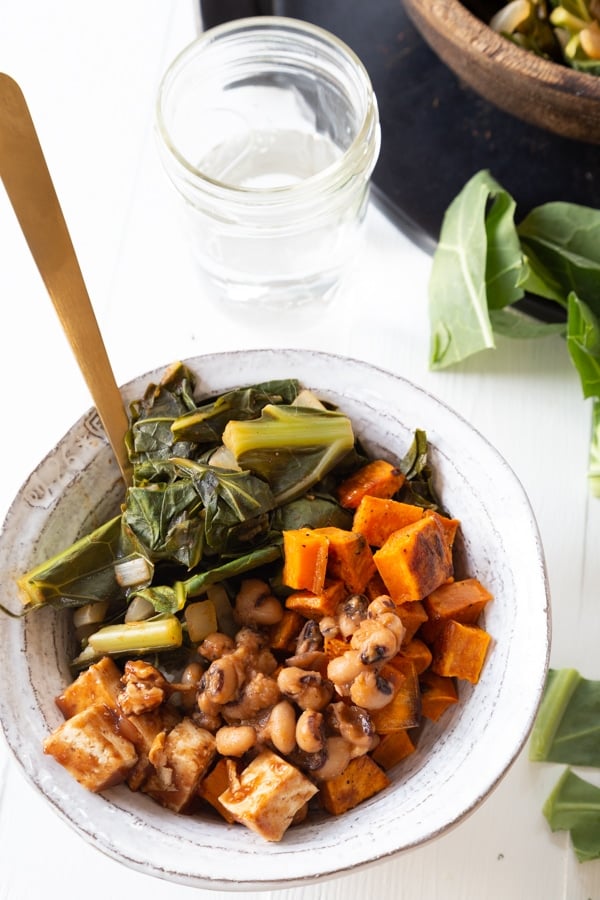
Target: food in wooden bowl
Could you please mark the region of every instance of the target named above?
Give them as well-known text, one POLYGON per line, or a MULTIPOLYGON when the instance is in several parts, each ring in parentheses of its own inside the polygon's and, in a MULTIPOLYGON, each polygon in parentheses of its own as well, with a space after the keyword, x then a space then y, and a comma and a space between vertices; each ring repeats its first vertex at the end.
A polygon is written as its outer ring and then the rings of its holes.
MULTIPOLYGON (((80 420, 28 481, 10 509, 0 540, 3 569, 3 604, 16 610, 28 593, 34 607, 22 618, 0 617, 0 639, 20 691, 0 690, 0 720, 11 748, 33 784, 78 832, 112 857, 148 874, 199 887, 257 890, 315 881, 372 863, 438 836, 478 806, 502 777, 526 741, 542 692, 549 652, 549 608, 543 556, 533 515, 519 483, 505 462, 469 424, 417 386, 361 362, 308 351, 268 350, 220 354, 183 361, 197 381, 179 385, 191 417, 181 423, 179 406, 147 386, 161 383, 163 370, 147 373, 122 389, 129 402, 143 397, 139 451, 151 453, 136 472, 146 489, 128 496, 128 523, 140 534, 154 517, 144 514, 161 495, 161 472, 193 473, 211 546, 195 539, 190 519, 174 515, 167 543, 180 556, 178 565, 156 560, 154 571, 178 577, 133 590, 163 612, 130 625, 93 622, 83 646, 73 633, 72 610, 62 608, 90 589, 91 579, 64 581, 64 549, 120 515, 124 484, 93 413, 80 420), (266 456, 243 450, 244 434, 263 415, 256 411, 222 442, 254 475, 227 466, 214 473, 190 438, 218 432, 231 418, 230 396, 216 404, 208 400, 264 382, 306 388, 297 418, 309 416, 315 396, 331 413, 315 412, 335 426, 336 466, 293 498, 288 492, 306 462, 306 452, 270 456, 287 464, 264 469, 266 456), (83 734, 112 749, 100 778, 77 762, 83 734), (144 630, 144 620, 159 628, 151 657, 138 655, 152 642, 120 643, 144 630), (261 497, 266 507, 239 527, 231 523, 261 497), (181 650, 200 676, 182 679, 181 650), (158 458, 176 433, 178 455, 158 458), (87 674, 74 680, 73 662, 87 674), (228 561, 215 548, 226 541, 228 561), (159 396, 161 416, 148 400, 159 396), (272 509, 272 491, 284 504, 272 509)), ((115 566, 97 566, 102 582, 118 587, 141 547, 128 533, 128 545, 138 549, 115 566)), ((293 416, 285 402, 267 413, 270 423, 293 416)), ((106 529, 91 546, 92 559, 105 555, 106 529)), ((168 552, 158 530, 157 554, 168 552)))
POLYGON ((458 77, 479 94, 503 110, 533 125, 568 138, 595 144, 600 143, 600 78, 592 67, 586 70, 578 70, 564 63, 532 52, 488 25, 494 14, 506 7, 506 3, 478 0, 403 0, 407 14, 428 45, 458 77))

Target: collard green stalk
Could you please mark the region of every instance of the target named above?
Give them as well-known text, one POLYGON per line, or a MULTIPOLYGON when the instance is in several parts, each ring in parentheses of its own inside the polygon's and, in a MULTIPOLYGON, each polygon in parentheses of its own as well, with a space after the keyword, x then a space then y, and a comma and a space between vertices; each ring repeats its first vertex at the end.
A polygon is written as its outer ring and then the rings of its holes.
POLYGON ((88 639, 87 646, 73 662, 73 667, 78 668, 87 665, 106 655, 114 656, 133 655, 139 656, 180 647, 183 639, 182 624, 175 615, 161 615, 140 622, 126 623, 106 626, 93 633, 88 639))
POLYGON ((232 452, 240 467, 250 469, 269 484, 277 506, 303 495, 328 474, 354 447, 354 435, 350 419, 339 412, 284 405, 268 405, 264 407, 259 418, 247 421, 231 420, 223 432, 223 444, 232 452))

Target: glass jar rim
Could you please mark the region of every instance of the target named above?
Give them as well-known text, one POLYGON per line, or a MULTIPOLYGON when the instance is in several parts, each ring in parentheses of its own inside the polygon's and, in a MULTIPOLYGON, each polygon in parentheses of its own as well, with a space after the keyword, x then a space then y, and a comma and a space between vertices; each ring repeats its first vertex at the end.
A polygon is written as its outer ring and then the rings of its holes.
POLYGON ((340 38, 323 28, 303 20, 282 16, 256 16, 238 19, 212 27, 184 47, 171 62, 161 78, 155 108, 155 126, 162 144, 187 177, 193 178, 197 186, 201 186, 214 194, 226 194, 231 200, 236 196, 243 196, 245 200, 276 202, 317 192, 326 184, 330 189, 334 180, 341 185, 348 181, 359 160, 364 157, 364 169, 375 164, 379 146, 379 120, 376 98, 368 72, 357 54, 340 38), (168 88, 198 50, 227 37, 244 34, 297 34, 315 39, 339 54, 341 58, 352 64, 365 96, 365 111, 359 128, 351 143, 339 158, 318 172, 299 182, 269 187, 243 186, 221 181, 206 174, 191 163, 177 148, 167 127, 163 113, 164 101, 168 88), (376 149, 371 150, 375 131, 376 149))

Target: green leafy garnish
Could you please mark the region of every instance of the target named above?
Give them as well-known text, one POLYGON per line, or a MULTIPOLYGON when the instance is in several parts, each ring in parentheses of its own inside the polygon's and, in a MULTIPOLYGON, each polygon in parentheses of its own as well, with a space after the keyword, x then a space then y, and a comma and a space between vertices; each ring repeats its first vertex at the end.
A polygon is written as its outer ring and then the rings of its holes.
POLYGON ((542 700, 531 736, 529 754, 531 760, 563 763, 568 766, 544 804, 543 812, 552 830, 569 830, 575 854, 580 861, 600 858, 600 789, 573 773, 570 767, 575 765, 600 769, 600 681, 584 679, 576 669, 549 670, 542 700))
MULTIPOLYGON (((558 333, 565 334, 568 353, 579 376, 584 397, 600 401, 600 210, 563 202, 549 203, 534 208, 518 225, 515 221, 515 202, 485 169, 473 176, 450 205, 445 215, 433 261, 429 286, 430 362, 432 369, 441 369, 458 363, 476 353, 494 348, 496 335, 518 338, 538 338, 558 333), (517 305, 527 294, 557 306, 558 315, 564 322, 543 323, 526 316, 517 305)), ((592 489, 598 483, 590 471, 592 489)))

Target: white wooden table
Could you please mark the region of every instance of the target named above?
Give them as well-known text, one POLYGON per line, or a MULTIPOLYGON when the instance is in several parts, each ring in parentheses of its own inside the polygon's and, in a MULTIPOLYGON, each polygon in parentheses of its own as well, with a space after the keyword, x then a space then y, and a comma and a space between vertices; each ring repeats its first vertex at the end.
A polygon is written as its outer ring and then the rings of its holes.
MULTIPOLYGON (((366 248, 340 304, 316 316, 302 331, 284 314, 276 321, 238 322, 206 302, 174 216, 172 192, 160 168, 153 139, 153 106, 158 80, 173 55, 194 37, 199 26, 194 0, 107 0, 95 4, 72 0, 0 0, 0 68, 21 83, 39 132, 119 382, 175 359, 210 351, 267 346, 322 348, 371 361, 422 384, 465 416, 498 447, 521 479, 537 516, 545 548, 553 603, 553 666, 574 665, 588 677, 600 678, 597 597, 600 580, 600 501, 589 498, 586 481, 590 414, 560 338, 521 343, 500 342, 497 349, 442 374, 428 371, 427 283, 431 261, 372 205, 368 215, 366 248)), ((551 835, 540 808, 559 771, 556 767, 530 764, 524 752, 486 804, 440 840, 357 874, 313 886, 263 894, 285 900, 392 898, 396 900, 597 900, 600 896, 600 863, 577 864, 565 835, 551 835)), ((0 295, 3 312, 0 340, 1 418, 0 516, 30 472, 91 401, 4 194, 0 188, 0 295)), ((100 900, 136 896, 149 900, 228 896, 219 892, 195 891, 134 873, 105 856, 70 831, 28 784, 0 738, 0 899, 27 900, 56 893, 64 900, 100 900)), ((0 665, 0 690, 19 690, 9 671, 0 665)))

